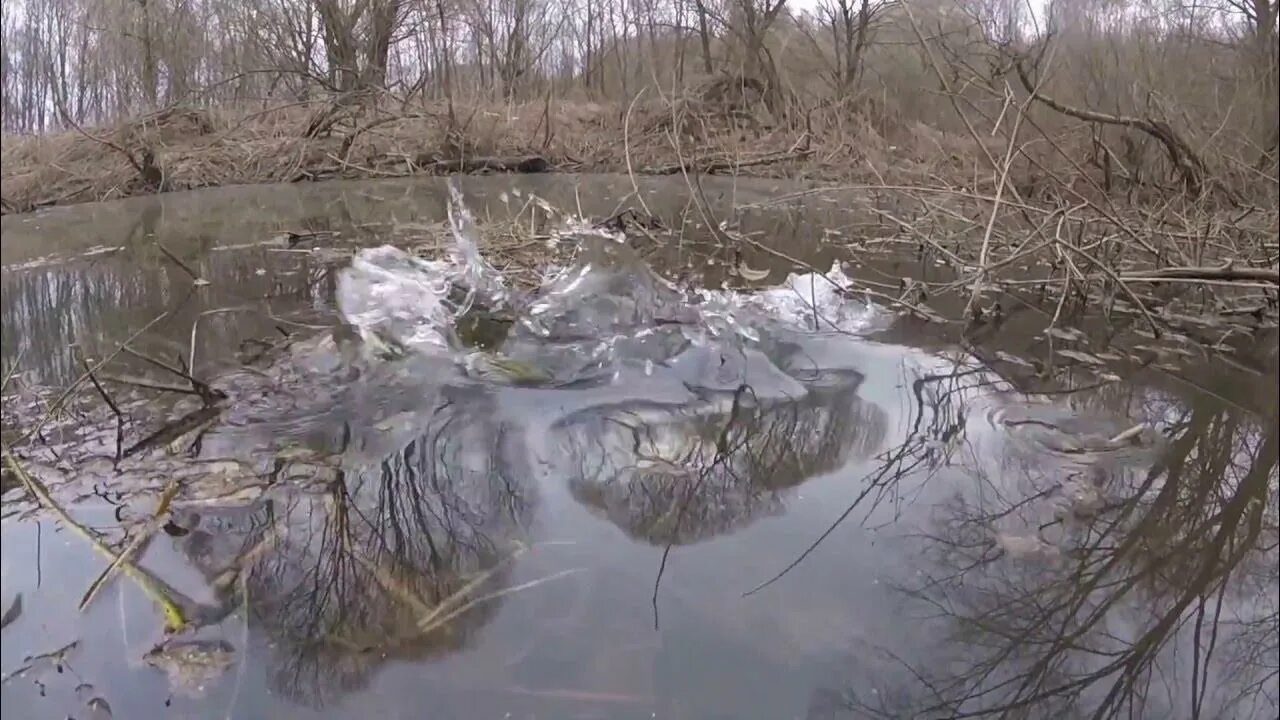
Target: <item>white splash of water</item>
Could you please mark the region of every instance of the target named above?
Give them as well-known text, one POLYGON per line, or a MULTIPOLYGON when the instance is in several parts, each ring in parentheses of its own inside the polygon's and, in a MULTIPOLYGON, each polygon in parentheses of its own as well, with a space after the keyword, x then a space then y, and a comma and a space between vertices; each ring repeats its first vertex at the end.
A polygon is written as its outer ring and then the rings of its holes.
POLYGON ((351 266, 339 273, 336 296, 338 308, 345 321, 355 327, 364 340, 395 344, 416 351, 442 350, 448 347, 447 332, 454 315, 446 304, 450 288, 448 263, 422 260, 390 245, 363 250, 354 257, 351 266))
POLYGON ((546 278, 536 294, 513 304, 502 275, 480 254, 478 228, 457 187, 450 182, 449 220, 454 242, 446 261, 427 262, 389 246, 361 251, 338 279, 338 306, 344 318, 365 338, 396 349, 435 352, 454 348, 453 322, 477 302, 488 311, 523 303, 518 328, 541 340, 557 336, 560 342, 604 341, 600 347, 581 346, 579 358, 605 367, 616 361, 662 360, 675 346, 663 338, 674 333, 697 346, 761 342, 768 323, 821 332, 861 333, 873 328, 882 316, 870 304, 850 297, 844 289, 852 284, 837 263, 827 274, 790 274, 783 285, 754 292, 719 290, 685 291, 655 273, 618 234, 579 224, 562 228, 563 238, 576 243, 576 260, 546 278), (659 328, 663 337, 649 338, 659 328))
POLYGON ((712 314, 751 339, 758 337, 755 331, 741 323, 738 316, 742 309, 754 310, 780 322, 814 331, 859 334, 878 328, 886 317, 871 304, 851 297, 846 289, 854 286, 837 261, 827 273, 791 273, 783 284, 751 293, 721 290, 704 290, 700 293, 709 308, 703 315, 712 314))
POLYGON ((503 277, 481 254, 478 244, 480 235, 478 227, 455 182, 451 178, 448 184, 450 196, 448 206, 448 215, 454 243, 449 254, 466 290, 466 298, 457 311, 465 314, 477 297, 491 307, 499 307, 506 304, 509 296, 503 277))

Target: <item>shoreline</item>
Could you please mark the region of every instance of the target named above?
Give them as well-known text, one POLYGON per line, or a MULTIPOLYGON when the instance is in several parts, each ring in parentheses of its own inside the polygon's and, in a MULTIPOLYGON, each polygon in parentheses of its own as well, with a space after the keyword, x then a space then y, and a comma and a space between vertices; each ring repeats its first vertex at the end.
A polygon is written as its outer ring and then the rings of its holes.
POLYGON ((317 132, 313 115, 288 106, 251 113, 222 110, 171 108, 105 128, 74 128, 48 135, 4 137, 0 162, 0 213, 15 214, 39 208, 208 187, 346 179, 366 179, 484 173, 615 172, 644 176, 678 175, 682 172, 835 181, 890 173, 898 162, 884 138, 865 136, 855 153, 844 137, 817 138, 802 128, 744 126, 723 112, 699 116, 696 132, 683 115, 672 118, 672 106, 654 105, 620 117, 616 106, 591 103, 567 103, 553 111, 544 107, 477 107, 458 112, 467 122, 450 121, 443 106, 408 113, 395 108, 371 107, 349 111, 343 122, 331 122, 317 132), (849 169, 869 162, 870 168, 853 174, 849 169))

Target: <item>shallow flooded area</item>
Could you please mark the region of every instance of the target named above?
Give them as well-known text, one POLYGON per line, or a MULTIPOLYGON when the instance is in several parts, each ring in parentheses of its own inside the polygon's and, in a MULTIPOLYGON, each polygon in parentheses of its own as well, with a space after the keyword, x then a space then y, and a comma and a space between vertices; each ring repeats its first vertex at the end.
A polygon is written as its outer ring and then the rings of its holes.
POLYGON ((459 178, 457 200, 444 179, 227 188, 57 209, 3 218, 4 472, 0 666, 4 710, 15 717, 365 718, 900 718, 1003 717, 1274 718, 1280 707, 1276 368, 1263 336, 1213 354, 1186 338, 1112 333, 1086 317, 1045 330, 1047 315, 1012 315, 1000 330, 961 344, 948 326, 902 310, 895 283, 929 270, 916 257, 876 249, 894 234, 856 191, 820 193, 769 181, 705 180, 697 208, 683 179, 563 175, 459 178), (712 229, 732 210, 736 229, 751 245, 726 249, 712 229), (870 278, 877 292, 841 293, 852 277, 870 278))

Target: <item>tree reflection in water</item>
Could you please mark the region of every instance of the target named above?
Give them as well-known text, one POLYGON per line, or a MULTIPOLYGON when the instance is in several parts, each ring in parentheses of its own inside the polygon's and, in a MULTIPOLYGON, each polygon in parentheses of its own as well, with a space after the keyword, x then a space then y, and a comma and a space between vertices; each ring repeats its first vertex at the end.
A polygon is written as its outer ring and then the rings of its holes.
POLYGON ((329 480, 319 492, 290 494, 265 502, 247 514, 226 513, 198 518, 196 530, 182 540, 194 563, 229 594, 247 593, 253 626, 264 629, 271 642, 271 686, 300 703, 323 704, 366 684, 374 670, 389 659, 423 658, 458 649, 496 614, 497 600, 482 602, 441 627, 424 632, 420 622, 447 601, 452 609, 489 592, 506 577, 531 515, 532 491, 519 483, 516 448, 522 440, 513 429, 492 419, 492 401, 476 389, 443 388, 435 397, 413 399, 422 409, 398 413, 381 422, 344 423, 329 480))
POLYGON ((578 501, 602 514, 630 536, 657 545, 693 543, 738 529, 760 517, 781 512, 784 492, 814 476, 837 469, 852 456, 866 456, 884 438, 886 417, 881 409, 856 397, 861 376, 850 370, 810 388, 800 399, 758 399, 752 387, 744 385, 733 391, 701 391, 699 401, 691 405, 638 400, 594 407, 574 413, 555 426, 552 455, 568 478, 571 492, 578 501))
MULTIPOLYGON (((1031 453, 1014 438, 1016 423, 983 436, 971 432, 949 457, 946 473, 954 495, 930 509, 923 533, 909 543, 931 569, 920 578, 899 582, 927 635, 945 642, 866 648, 863 661, 879 667, 880 684, 819 694, 813 705, 816 717, 1152 717, 1227 718, 1274 717, 1280 697, 1277 651, 1280 622, 1277 561, 1277 412, 1252 413, 1205 393, 1184 404, 1160 390, 1138 385, 1074 397, 1084 407, 1104 405, 1144 421, 1164 438, 1146 454, 1120 442, 1053 453, 1043 446, 1031 453)), ((911 440, 902 445, 903 456, 920 456, 929 445, 911 440)), ((947 409, 929 405, 923 413, 938 418, 947 409)))

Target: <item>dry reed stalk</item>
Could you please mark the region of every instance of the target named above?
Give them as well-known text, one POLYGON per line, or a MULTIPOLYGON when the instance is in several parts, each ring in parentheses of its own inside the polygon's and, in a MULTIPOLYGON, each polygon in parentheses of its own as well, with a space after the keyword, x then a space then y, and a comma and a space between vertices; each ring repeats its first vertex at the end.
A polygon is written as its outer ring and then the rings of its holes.
MULTIPOLYGON (((6 448, 3 453, 5 463, 38 502, 57 516, 63 524, 85 540, 111 563, 110 568, 117 568, 128 577, 149 597, 160 606, 165 619, 165 630, 170 633, 177 632, 186 627, 188 622, 185 612, 179 602, 173 599, 176 594, 151 574, 133 564, 129 559, 116 553, 92 530, 74 520, 69 514, 50 494, 41 482, 28 474, 11 451, 6 448)), ((92 596, 86 596, 86 603, 92 596)))

